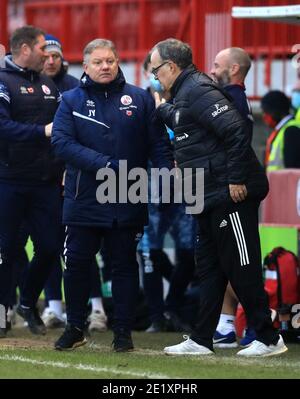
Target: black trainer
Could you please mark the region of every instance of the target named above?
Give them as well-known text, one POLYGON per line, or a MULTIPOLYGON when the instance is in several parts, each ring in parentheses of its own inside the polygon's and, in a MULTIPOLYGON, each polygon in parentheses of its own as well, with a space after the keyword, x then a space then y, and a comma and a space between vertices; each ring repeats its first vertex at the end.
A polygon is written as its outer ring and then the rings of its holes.
POLYGON ((84 335, 84 332, 76 327, 69 324, 67 324, 67 325, 64 332, 60 338, 55 342, 54 346, 56 350, 65 351, 73 350, 76 348, 86 344, 88 342, 87 341, 84 335))
POLYGON ((164 314, 167 321, 168 328, 166 329, 169 331, 176 332, 180 332, 191 333, 192 329, 190 325, 182 320, 181 319, 175 312, 171 311, 168 311, 164 313, 164 314))
POLYGON ((39 314, 39 312, 37 308, 25 308, 21 305, 18 305, 17 309, 16 310, 17 314, 23 318, 28 324, 28 327, 32 334, 39 335, 45 335, 46 333, 46 328, 39 314))
POLYGON ((166 332, 168 329, 168 323, 166 319, 164 317, 163 319, 152 322, 152 323, 145 331, 145 332, 150 333, 166 332))
POLYGON ((6 321, 6 331, 11 331, 12 329, 12 325, 11 321, 6 321))
POLYGON ((114 339, 112 343, 114 352, 125 352, 132 351, 135 349, 134 348, 130 332, 129 332, 125 330, 121 329, 114 332, 114 339))

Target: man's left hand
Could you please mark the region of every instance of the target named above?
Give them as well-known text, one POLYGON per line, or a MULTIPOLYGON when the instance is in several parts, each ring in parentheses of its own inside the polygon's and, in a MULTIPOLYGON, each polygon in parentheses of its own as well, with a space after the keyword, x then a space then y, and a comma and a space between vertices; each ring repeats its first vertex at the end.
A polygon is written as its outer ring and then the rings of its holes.
POLYGON ((246 198, 247 194, 247 190, 245 185, 243 184, 244 185, 229 184, 229 189, 230 195, 232 199, 235 203, 244 201, 246 198))
POLYGON ((45 136, 47 137, 51 137, 52 134, 53 122, 50 123, 45 126, 45 136))

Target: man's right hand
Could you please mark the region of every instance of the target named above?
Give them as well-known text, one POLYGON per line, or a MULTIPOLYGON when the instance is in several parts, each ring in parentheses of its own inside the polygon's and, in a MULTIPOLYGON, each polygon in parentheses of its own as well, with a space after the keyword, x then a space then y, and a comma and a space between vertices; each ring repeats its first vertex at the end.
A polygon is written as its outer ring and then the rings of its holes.
POLYGON ((51 137, 52 132, 53 122, 45 126, 45 136, 47 137, 51 137))
POLYGON ((229 184, 229 189, 230 195, 232 199, 235 203, 244 201, 246 199, 247 195, 247 189, 245 185, 243 184, 229 184))
POLYGON ((167 101, 163 98, 161 98, 159 93, 158 92, 154 92, 155 107, 157 108, 162 104, 166 102, 167 101))

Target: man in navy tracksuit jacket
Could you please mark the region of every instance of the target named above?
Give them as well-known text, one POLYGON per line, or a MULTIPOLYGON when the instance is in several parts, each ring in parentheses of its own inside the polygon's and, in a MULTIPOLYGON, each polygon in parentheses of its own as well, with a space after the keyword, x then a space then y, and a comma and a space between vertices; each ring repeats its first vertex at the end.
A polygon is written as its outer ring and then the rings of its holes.
POLYGON ((0 227, 0 330, 2 338, 6 333, 5 313, 9 304, 12 282, 12 264, 14 260, 17 238, 21 224, 25 221, 29 226, 34 246, 35 256, 24 279, 19 306, 17 312, 27 321, 32 334, 45 334, 45 327, 35 306, 50 271, 53 260, 59 249, 59 228, 61 223, 60 200, 60 189, 59 185, 62 174, 62 164, 54 157, 49 137, 51 135, 52 123, 60 98, 60 94, 51 79, 40 74, 45 58, 45 38, 42 31, 29 25, 16 30, 11 37, 11 48, 12 56, 7 56, 5 68, 0 70, 0 227))
POLYGON ((150 157, 155 167, 173 167, 172 155, 166 132, 162 124, 153 120, 154 101, 146 91, 126 83, 118 64, 117 54, 113 43, 104 39, 96 39, 88 44, 84 51, 84 65, 85 75, 82 79, 80 86, 64 94, 62 102, 57 112, 54 122, 52 141, 56 154, 66 161, 67 167, 63 216, 63 221, 67 228, 65 255, 66 267, 64 278, 68 325, 60 338, 55 344, 55 348, 59 350, 72 349, 87 342, 83 333, 86 316, 86 309, 89 296, 90 270, 93 258, 100 248, 102 239, 105 238, 106 251, 112 262, 112 292, 114 308, 114 351, 133 350, 131 335, 132 325, 139 284, 136 248, 144 226, 147 222, 147 205, 142 203, 99 203, 96 198, 97 187, 103 182, 96 180, 97 171, 102 168, 111 169, 119 174, 119 160, 126 160, 128 170, 137 167, 147 170, 147 162, 150 157))

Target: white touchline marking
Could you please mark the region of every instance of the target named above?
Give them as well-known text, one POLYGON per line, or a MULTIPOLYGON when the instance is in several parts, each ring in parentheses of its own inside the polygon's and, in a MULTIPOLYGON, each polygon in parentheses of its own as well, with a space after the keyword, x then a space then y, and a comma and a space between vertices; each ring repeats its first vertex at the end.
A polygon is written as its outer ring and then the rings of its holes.
POLYGON ((137 376, 138 377, 158 379, 169 379, 174 377, 161 374, 155 374, 147 372, 142 373, 140 372, 129 371, 123 370, 119 370, 115 368, 103 367, 96 367, 92 365, 86 364, 74 364, 65 362, 49 361, 42 361, 34 359, 26 358, 22 356, 18 356, 14 355, 12 356, 8 355, 0 356, 0 360, 12 361, 19 362, 28 363, 36 365, 52 366, 58 368, 64 368, 80 370, 96 372, 103 372, 116 374, 121 375, 137 376))

